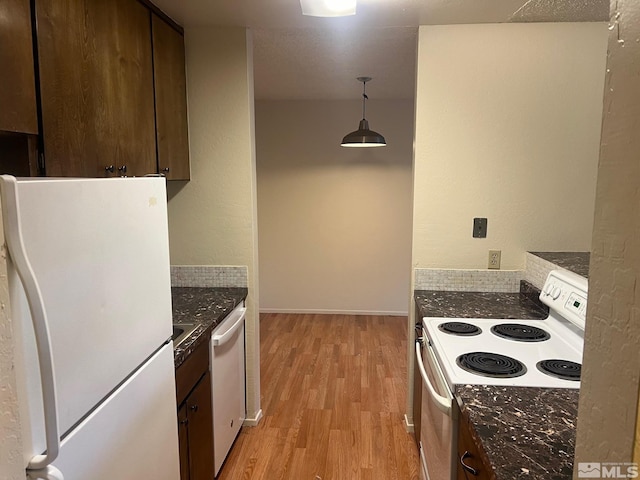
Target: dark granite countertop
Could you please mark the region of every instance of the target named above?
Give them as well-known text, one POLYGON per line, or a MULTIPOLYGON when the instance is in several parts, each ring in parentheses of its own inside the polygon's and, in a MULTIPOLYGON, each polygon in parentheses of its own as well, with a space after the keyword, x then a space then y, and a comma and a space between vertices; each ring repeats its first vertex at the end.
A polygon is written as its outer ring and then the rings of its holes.
POLYGON ((518 479, 557 480, 572 478, 576 422, 578 407, 579 390, 523 387, 505 387, 478 385, 465 385, 456 387, 456 397, 461 407, 461 414, 469 421, 471 434, 487 465, 492 465, 496 479, 514 480, 518 479))
POLYGON ((247 298, 248 288, 224 288, 220 287, 210 288, 182 287, 172 287, 172 311, 174 324, 189 323, 197 323, 198 327, 181 343, 179 347, 174 349, 174 364, 177 369, 198 345, 209 338, 213 329, 239 304, 247 298))
MULTIPOLYGON (((523 478, 541 480, 571 479, 579 390, 477 385, 465 385, 456 387, 456 398, 463 416, 469 420, 471 433, 487 465, 492 465, 496 480, 511 480, 523 478)), ((545 319, 549 311, 537 298, 539 291, 522 280, 520 293, 453 292, 449 291, 415 291, 415 299, 419 316, 464 318, 545 319)))
POLYGON ((438 291, 416 290, 413 295, 418 309, 419 317, 455 317, 460 318, 545 319, 548 315, 548 308, 538 301, 539 292, 527 282, 521 281, 521 293, 458 292, 454 291, 438 291))
POLYGON ((590 253, 588 252, 528 252, 533 255, 537 256, 558 266, 566 269, 584 277, 588 278, 589 271, 590 253))

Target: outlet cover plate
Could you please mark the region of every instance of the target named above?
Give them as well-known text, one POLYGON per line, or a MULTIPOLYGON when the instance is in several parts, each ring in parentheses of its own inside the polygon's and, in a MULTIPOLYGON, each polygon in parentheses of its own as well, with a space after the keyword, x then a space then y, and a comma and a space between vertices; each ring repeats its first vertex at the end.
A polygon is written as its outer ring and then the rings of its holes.
POLYGON ((491 269, 500 269, 501 257, 501 251, 499 250, 489 250, 488 263, 488 268, 491 269))

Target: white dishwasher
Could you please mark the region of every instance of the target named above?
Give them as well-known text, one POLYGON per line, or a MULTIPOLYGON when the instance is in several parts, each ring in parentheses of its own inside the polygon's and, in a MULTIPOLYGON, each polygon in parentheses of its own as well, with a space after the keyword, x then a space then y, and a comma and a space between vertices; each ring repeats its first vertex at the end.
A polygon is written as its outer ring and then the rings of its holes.
POLYGON ((243 304, 239 304, 213 331, 210 344, 211 352, 211 368, 214 447, 214 453, 215 475, 217 476, 224 461, 246 417, 245 384, 245 317, 246 309, 243 304))

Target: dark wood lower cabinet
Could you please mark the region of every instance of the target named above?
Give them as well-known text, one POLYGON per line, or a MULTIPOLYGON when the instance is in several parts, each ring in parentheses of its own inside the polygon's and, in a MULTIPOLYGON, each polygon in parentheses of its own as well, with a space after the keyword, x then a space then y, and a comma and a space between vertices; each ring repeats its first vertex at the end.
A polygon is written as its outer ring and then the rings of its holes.
POLYGON ((190 480, 189 459, 189 434, 188 423, 187 406, 185 401, 178 411, 178 426, 179 446, 180 468, 180 476, 181 480, 190 480))
POLYGON ((457 480, 489 480, 495 478, 492 473, 492 469, 487 467, 483 461, 479 449, 472 436, 470 430, 471 427, 466 419, 458 412, 459 417, 457 459, 457 480))
POLYGON ((212 429, 213 425, 211 395, 211 384, 210 373, 207 371, 189 396, 186 401, 189 453, 189 480, 210 480, 214 478, 213 445, 212 429))
POLYGON ((213 480, 215 473, 214 460, 212 399, 211 390, 211 378, 209 370, 209 345, 207 341, 199 345, 176 371, 176 381, 178 412, 178 420, 181 480, 213 480))

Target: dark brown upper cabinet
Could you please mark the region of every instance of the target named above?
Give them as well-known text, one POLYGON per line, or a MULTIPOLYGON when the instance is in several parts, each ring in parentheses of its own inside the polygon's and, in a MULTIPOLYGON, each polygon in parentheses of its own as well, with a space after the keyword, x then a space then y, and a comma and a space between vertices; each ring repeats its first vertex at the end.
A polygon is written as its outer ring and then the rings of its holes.
POLYGON ((150 10, 135 0, 38 0, 36 4, 37 30, 45 167, 47 176, 65 176, 98 177, 116 175, 139 176, 157 172, 155 136, 153 80, 150 10))
POLYGON ((7 132, 34 134, 38 133, 35 86, 30 0, 1 0, 0 6, 0 30, 0 65, 2 69, 0 76, 0 131, 7 132))
POLYGON ((154 62, 154 86, 156 106, 156 136, 159 173, 164 173, 169 180, 190 180, 186 92, 185 57, 184 36, 154 13, 152 13, 153 58, 154 62))

